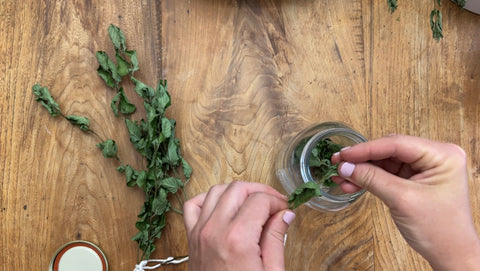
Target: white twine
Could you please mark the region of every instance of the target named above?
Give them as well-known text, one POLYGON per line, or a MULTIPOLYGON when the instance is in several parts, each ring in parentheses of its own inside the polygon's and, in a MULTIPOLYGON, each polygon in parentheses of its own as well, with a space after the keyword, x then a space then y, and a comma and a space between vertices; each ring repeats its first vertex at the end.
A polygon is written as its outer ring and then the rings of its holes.
POLYGON ((177 259, 173 257, 169 257, 165 259, 156 259, 144 260, 135 266, 135 269, 132 271, 140 271, 157 269, 163 265, 168 264, 179 264, 188 261, 189 257, 187 255, 186 257, 179 259, 177 259), (159 263, 153 266, 148 266, 149 263, 159 263))

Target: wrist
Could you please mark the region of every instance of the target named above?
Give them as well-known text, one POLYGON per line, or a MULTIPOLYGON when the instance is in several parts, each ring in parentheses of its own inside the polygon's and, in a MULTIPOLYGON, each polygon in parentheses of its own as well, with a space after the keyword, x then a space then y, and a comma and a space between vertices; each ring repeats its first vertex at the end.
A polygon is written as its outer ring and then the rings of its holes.
POLYGON ((471 244, 465 244, 464 249, 458 250, 452 255, 445 257, 439 260, 433 260, 429 261, 430 264, 435 271, 449 271, 456 270, 471 271, 478 270, 480 263, 480 239, 476 236, 472 240, 471 244))

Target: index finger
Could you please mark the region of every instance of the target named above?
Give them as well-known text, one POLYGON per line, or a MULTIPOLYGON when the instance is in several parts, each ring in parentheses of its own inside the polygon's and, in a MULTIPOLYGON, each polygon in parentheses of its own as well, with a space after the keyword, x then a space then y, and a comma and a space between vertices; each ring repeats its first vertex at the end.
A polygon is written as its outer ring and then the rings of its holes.
MULTIPOLYGON (((404 163, 410 164, 414 164, 416 168, 421 169, 426 165, 424 162, 439 152, 436 147, 437 142, 432 141, 422 138, 412 136, 400 135, 396 135, 394 136, 388 136, 355 145, 350 148, 342 150, 339 155, 341 160, 356 163, 371 161, 377 161, 389 158, 395 158, 404 163)), ((433 160, 429 160, 430 164, 433 160)))
POLYGON ((183 217, 185 226, 187 233, 189 233, 194 227, 197 223, 199 219, 201 212, 207 193, 206 192, 201 194, 200 194, 191 199, 184 203, 183 209, 184 213, 183 217))
POLYGON ((237 215, 238 211, 248 197, 252 194, 259 192, 269 194, 282 200, 286 202, 286 197, 276 190, 269 186, 263 184, 246 182, 234 181, 236 182, 231 183, 219 200, 212 215, 211 219, 216 221, 220 224, 227 224, 237 215))

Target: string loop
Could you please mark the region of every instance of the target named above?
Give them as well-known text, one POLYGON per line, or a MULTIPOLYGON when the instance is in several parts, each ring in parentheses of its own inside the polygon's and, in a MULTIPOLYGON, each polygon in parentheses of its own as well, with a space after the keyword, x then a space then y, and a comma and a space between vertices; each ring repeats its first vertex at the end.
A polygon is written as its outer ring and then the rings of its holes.
POLYGON ((188 261, 189 257, 187 256, 185 257, 179 257, 175 258, 173 257, 169 257, 165 259, 156 259, 144 260, 135 266, 135 269, 132 271, 141 271, 157 269, 163 265, 168 264, 179 264, 188 261), (159 263, 153 266, 148 266, 149 263, 159 263))

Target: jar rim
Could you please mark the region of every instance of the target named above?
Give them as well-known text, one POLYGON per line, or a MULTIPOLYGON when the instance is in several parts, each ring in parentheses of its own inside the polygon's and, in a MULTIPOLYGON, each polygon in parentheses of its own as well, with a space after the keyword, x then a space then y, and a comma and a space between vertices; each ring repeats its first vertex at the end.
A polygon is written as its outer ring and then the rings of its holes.
MULTIPOLYGON (((314 182, 309 165, 310 156, 313 150, 313 149, 320 140, 333 136, 342 136, 347 138, 351 140, 356 143, 366 142, 368 140, 355 130, 349 128, 340 128, 330 128, 319 132, 311 137, 306 144, 303 149, 300 158, 300 170, 302 178, 306 183, 310 181, 314 182)), ((322 188, 320 188, 320 192, 323 197, 327 198, 331 201, 336 202, 346 202, 354 200, 366 192, 364 189, 357 192, 348 194, 340 195, 332 195, 330 194, 322 188)))

